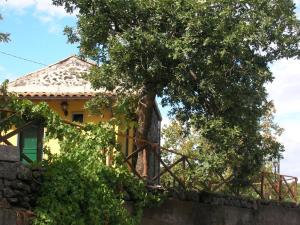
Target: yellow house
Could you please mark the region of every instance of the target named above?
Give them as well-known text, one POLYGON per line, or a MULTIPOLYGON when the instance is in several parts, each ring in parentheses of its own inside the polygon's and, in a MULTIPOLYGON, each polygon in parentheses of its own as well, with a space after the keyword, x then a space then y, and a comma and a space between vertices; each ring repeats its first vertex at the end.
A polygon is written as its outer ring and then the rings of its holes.
MULTIPOLYGON (((86 102, 98 92, 93 89, 88 81, 82 78, 82 74, 87 72, 95 64, 83 60, 75 56, 71 56, 67 58, 34 72, 21 77, 13 81, 8 84, 8 91, 17 94, 19 97, 28 99, 35 103, 41 102, 45 102, 64 119, 82 123, 105 121, 109 120, 112 116, 109 110, 102 110, 104 115, 91 115, 84 107, 86 102)), ((18 136, 11 141, 15 145, 19 146, 22 152, 28 156, 32 160, 40 160, 43 156, 37 154, 37 140, 38 135, 43 135, 43 129, 37 126, 33 126, 22 131, 18 136)), ((150 142, 160 143, 161 116, 156 103, 154 110, 149 138, 150 142)), ((118 141, 121 145, 124 154, 129 155, 135 149, 134 141, 123 136, 117 136, 118 141)), ((51 140, 48 144, 53 152, 59 152, 59 147, 56 140, 51 140)), ((134 130, 130 129, 125 132, 129 136, 134 136, 134 130)), ((152 160, 155 165, 153 172, 158 168, 156 160, 152 160)))

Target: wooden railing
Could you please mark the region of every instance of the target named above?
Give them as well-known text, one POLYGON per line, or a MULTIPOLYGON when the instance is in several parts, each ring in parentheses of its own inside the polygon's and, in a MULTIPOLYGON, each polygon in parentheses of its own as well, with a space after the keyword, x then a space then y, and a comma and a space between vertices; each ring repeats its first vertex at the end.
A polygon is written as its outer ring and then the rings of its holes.
MULTIPOLYGON (((189 188, 193 188, 193 181, 188 183, 186 177, 178 170, 179 166, 183 172, 193 168, 200 163, 198 159, 188 156, 176 151, 162 147, 159 144, 120 133, 117 133, 117 135, 133 140, 134 143, 139 143, 139 146, 133 152, 126 156, 123 153, 124 161, 138 178, 143 180, 148 185, 161 184, 161 176, 168 175, 172 178, 172 182, 162 184, 166 187, 173 187, 178 186, 183 189, 189 188), (142 158, 143 170, 141 171, 137 170, 133 159, 138 157, 142 158), (162 155, 162 153, 167 153, 173 160, 166 162, 167 161, 162 155), (157 168, 150 173, 151 169, 155 164, 157 168), (153 166, 149 159, 152 154, 152 160, 153 166)), ((292 201, 297 201, 297 183, 298 179, 295 177, 263 172, 258 182, 252 185, 253 190, 259 195, 261 199, 271 199, 281 201, 287 200, 292 201)), ((218 178, 218 182, 204 183, 201 184, 203 187, 212 191, 218 191, 232 179, 232 176, 224 177, 221 172, 212 175, 218 178)), ((0 144, 12 145, 8 139, 18 134, 28 127, 36 123, 36 121, 28 121, 26 122, 0 137, 0 144)), ((0 110, 0 112, 4 112, 8 113, 8 116, 0 121, 0 126, 10 119, 17 115, 17 113, 7 110, 0 110)), ((84 125, 63 120, 66 123, 79 128, 85 127, 84 125)), ((21 150, 21 158, 30 163, 32 162, 21 150)), ((42 149, 38 147, 38 154, 42 155, 42 149)))
POLYGON ((171 170, 177 165, 181 164, 183 170, 187 169, 192 166, 189 157, 175 151, 161 147, 158 143, 152 143, 146 140, 141 139, 119 133, 118 135, 131 139, 133 139, 135 143, 139 142, 142 147, 139 147, 126 157, 124 155, 124 162, 128 164, 134 174, 136 174, 139 178, 144 180, 148 184, 156 184, 160 183, 160 179, 162 175, 169 174, 173 179, 173 184, 177 183, 177 184, 183 188, 186 187, 184 178, 181 176, 179 176, 171 170), (143 171, 139 173, 136 168, 132 162, 133 158, 138 156, 139 153, 142 153, 142 157, 143 171), (176 154, 176 161, 168 165, 161 156, 161 151, 167 152, 170 154, 176 154), (149 174, 149 166, 154 166, 149 164, 149 155, 152 154, 154 158, 153 163, 157 162, 159 169, 154 172, 156 173, 149 174))
MULTIPOLYGON (((173 150, 168 149, 161 147, 156 143, 152 143, 148 141, 125 135, 119 134, 128 138, 134 139, 135 142, 139 141, 140 143, 144 143, 144 145, 136 150, 126 157, 124 157, 124 161, 128 164, 134 174, 135 174, 149 184, 154 183, 156 181, 160 181, 161 176, 167 174, 174 180, 169 184, 164 184, 165 187, 173 187, 177 185, 184 189, 188 188, 197 189, 194 185, 194 187, 188 184, 182 173, 171 170, 173 169, 181 164, 181 171, 185 171, 189 169, 193 169, 194 165, 199 165, 200 161, 196 158, 190 157, 173 150), (160 163, 160 171, 154 176, 149 176, 145 167, 143 172, 140 174, 132 164, 130 160, 140 152, 143 154, 143 164, 148 165, 148 156, 152 151, 156 158, 160 163), (170 162, 166 163, 161 155, 164 152, 173 155, 171 164, 170 162)), ((290 176, 271 173, 263 172, 260 175, 259 181, 250 187, 256 192, 261 199, 283 201, 292 201, 297 202, 297 184, 298 180, 297 177, 290 176)), ((224 177, 222 173, 216 173, 212 175, 217 177, 218 182, 202 183, 202 187, 214 192, 219 190, 228 183, 230 182, 233 176, 224 177)))
MULTIPOLYGON (((26 121, 17 127, 5 133, 0 134, 0 144, 3 143, 10 146, 14 146, 13 145, 9 140, 11 138, 16 135, 18 135, 25 129, 33 125, 38 123, 37 121, 33 120, 31 121, 26 121)), ((18 113, 17 112, 9 111, 11 110, 0 109, 0 112, 5 113, 8 115, 4 118, 0 120, 0 127, 5 125, 6 122, 12 119, 18 115, 18 113)), ((42 142, 41 137, 37 136, 39 137, 37 138, 41 140, 37 140, 37 160, 40 161, 42 160, 42 142)), ((28 163, 32 163, 33 161, 21 151, 20 152, 20 159, 28 163)))
MULTIPOLYGON (((133 139, 134 143, 139 143, 140 147, 138 148, 126 157, 124 155, 124 162, 127 163, 131 170, 139 179, 143 179, 148 185, 157 184, 162 185, 167 188, 177 188, 186 189, 201 190, 200 185, 196 186, 195 183, 199 182, 197 179, 197 175, 190 176, 193 172, 188 176, 186 171, 194 171, 195 167, 196 166, 201 164, 201 161, 197 157, 188 156, 177 151, 169 149, 162 147, 157 143, 150 142, 146 140, 118 133, 119 136, 125 137, 129 139, 133 139), (153 175, 154 174, 149 173, 149 155, 153 153, 155 160, 158 161, 160 165, 157 173, 153 175), (142 171, 139 172, 133 164, 132 161, 133 158, 138 156, 139 152, 143 155, 139 157, 141 158, 144 166, 142 171), (161 179, 163 175, 169 176, 170 179, 161 179), (172 160, 170 161, 163 155, 168 155, 172 160)), ((201 182, 201 186, 208 190, 213 191, 217 191, 229 182, 233 178, 232 174, 227 177, 220 173, 215 173, 210 175, 218 178, 216 182, 205 183, 201 182)))
POLYGON ((270 200, 287 201, 292 201, 297 202, 297 186, 298 178, 296 177, 266 172, 262 172, 260 178, 260 182, 257 183, 252 185, 253 188, 262 199, 270 200))

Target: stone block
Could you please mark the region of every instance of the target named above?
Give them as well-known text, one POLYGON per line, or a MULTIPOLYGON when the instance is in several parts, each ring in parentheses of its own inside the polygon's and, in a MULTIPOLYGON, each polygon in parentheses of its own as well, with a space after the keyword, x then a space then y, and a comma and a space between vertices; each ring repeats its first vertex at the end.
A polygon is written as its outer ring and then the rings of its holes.
POLYGON ((17 174, 18 179, 26 181, 28 181, 32 180, 32 173, 31 169, 24 165, 20 165, 18 168, 17 172, 18 176, 17 174))
POLYGON ((3 190, 4 186, 4 182, 3 179, 0 179, 0 191, 3 190))
POLYGON ((12 180, 16 179, 17 173, 17 168, 15 163, 3 162, 0 161, 0 178, 9 179, 7 180, 12 180))
POLYGON ((22 201, 19 203, 21 207, 26 209, 30 209, 31 207, 28 201, 22 201))
POLYGON ((11 185, 12 188, 18 190, 24 191, 28 193, 29 191, 30 193, 30 187, 29 185, 24 183, 24 182, 17 180, 18 181, 14 181, 11 185))
POLYGON ((12 189, 8 188, 4 188, 3 191, 3 196, 6 198, 10 198, 15 197, 16 194, 15 193, 12 189))
POLYGON ((18 198, 8 198, 9 203, 11 203, 13 205, 17 203, 18 203, 18 198))
POLYGON ((10 180, 8 180, 4 179, 3 184, 4 182, 4 187, 10 187, 11 185, 14 181, 10 180))
POLYGON ((12 146, 0 145, 0 161, 17 162, 21 161, 20 160, 20 152, 18 147, 12 146))

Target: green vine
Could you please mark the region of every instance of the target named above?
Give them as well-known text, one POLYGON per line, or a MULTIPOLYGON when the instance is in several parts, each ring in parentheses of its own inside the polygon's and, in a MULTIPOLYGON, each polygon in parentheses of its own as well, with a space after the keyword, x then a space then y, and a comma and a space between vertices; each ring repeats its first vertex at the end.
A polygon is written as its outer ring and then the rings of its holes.
MULTIPOLYGON (((60 154, 52 155, 46 147, 43 152, 47 155, 47 159, 43 161, 42 165, 45 169, 44 179, 39 193, 37 202, 34 210, 37 216, 33 223, 35 225, 55 225, 62 224, 66 225, 70 224, 75 225, 87 224, 94 225, 131 225, 138 224, 144 207, 149 203, 158 201, 159 197, 149 193, 142 182, 133 176, 123 162, 118 144, 116 143, 114 130, 112 125, 108 123, 88 124, 81 128, 64 123, 57 114, 50 109, 46 103, 34 104, 30 101, 26 100, 22 100, 11 94, 7 93, 6 88, 7 83, 3 83, 0 89, 0 108, 14 111, 18 113, 6 122, 1 128, 1 132, 5 132, 12 128, 13 126, 23 124, 27 121, 34 120, 38 121, 44 125, 47 139, 58 139, 60 146, 60 154), (108 154, 113 155, 112 166, 107 166, 105 162, 108 154), (127 206, 130 210, 126 209, 125 198, 131 199, 132 205, 127 206)), ((5 117, 7 113, 2 113, 0 117, 5 117)))

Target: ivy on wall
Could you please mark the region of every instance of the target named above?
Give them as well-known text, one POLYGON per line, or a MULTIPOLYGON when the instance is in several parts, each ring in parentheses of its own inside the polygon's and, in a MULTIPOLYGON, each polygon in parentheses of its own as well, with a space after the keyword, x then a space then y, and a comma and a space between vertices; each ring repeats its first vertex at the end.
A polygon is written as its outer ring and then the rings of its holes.
MULTIPOLYGON (((63 224, 82 225, 86 224, 97 225, 131 225, 138 224, 143 208, 149 203, 157 202, 159 198, 149 193, 141 181, 133 177, 128 168, 124 165, 119 146, 116 142, 113 126, 109 123, 89 124, 80 128, 64 123, 57 114, 52 111, 46 103, 34 104, 27 100, 20 99, 6 91, 6 82, 0 86, 0 108, 18 112, 15 116, 5 122, 1 128, 1 133, 10 130, 14 125, 17 127, 27 121, 36 120, 44 125, 46 132, 46 138, 51 139, 58 139, 60 146, 60 155, 52 155, 47 147, 43 148, 47 159, 42 162, 42 166, 45 167, 44 181, 38 194, 38 199, 34 210, 37 216, 33 223, 35 225, 54 225, 63 224), (125 201, 126 197, 133 201, 133 209, 131 213, 125 208, 125 201), (106 162, 106 155, 112 155, 112 165, 107 167, 106 162)), ((2 113, 2 117, 9 116, 2 113)))

